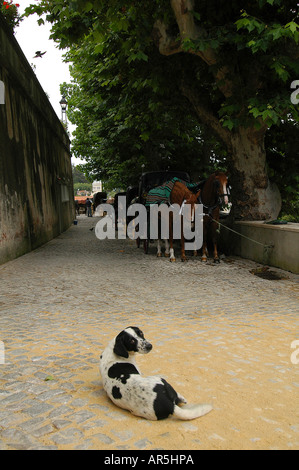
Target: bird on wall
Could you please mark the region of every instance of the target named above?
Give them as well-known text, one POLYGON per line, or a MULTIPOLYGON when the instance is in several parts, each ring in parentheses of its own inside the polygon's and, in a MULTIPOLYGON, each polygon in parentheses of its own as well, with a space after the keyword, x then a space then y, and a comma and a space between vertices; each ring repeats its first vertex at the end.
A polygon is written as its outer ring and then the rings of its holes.
POLYGON ((47 52, 45 51, 46 52, 37 51, 35 53, 36 55, 32 58, 42 58, 42 56, 47 52))

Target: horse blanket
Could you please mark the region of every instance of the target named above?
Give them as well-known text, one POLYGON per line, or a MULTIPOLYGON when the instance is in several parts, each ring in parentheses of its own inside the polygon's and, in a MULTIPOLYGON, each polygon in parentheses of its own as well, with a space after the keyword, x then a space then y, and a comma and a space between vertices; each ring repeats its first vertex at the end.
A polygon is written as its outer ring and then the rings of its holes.
POLYGON ((145 206, 149 206, 153 204, 170 204, 170 197, 173 187, 176 182, 181 182, 191 191, 195 193, 198 187, 198 183, 189 183, 178 178, 175 177, 161 185, 154 188, 149 191, 146 198, 145 206))

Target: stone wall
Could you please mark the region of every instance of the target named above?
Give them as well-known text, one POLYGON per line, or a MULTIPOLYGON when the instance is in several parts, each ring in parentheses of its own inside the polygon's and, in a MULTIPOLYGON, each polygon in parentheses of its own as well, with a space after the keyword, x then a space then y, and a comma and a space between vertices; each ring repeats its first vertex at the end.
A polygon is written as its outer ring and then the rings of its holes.
MULTIPOLYGON (((220 228, 219 244, 221 251, 228 255, 232 254, 255 261, 261 264, 280 268, 299 275, 299 253, 298 249, 299 243, 299 224, 295 223, 288 223, 284 225, 277 225, 260 221, 236 221, 232 228, 235 232, 228 230, 225 226, 220 228)), ((225 221, 221 220, 224 225, 229 225, 225 221)))
POLYGON ((69 138, 17 42, 0 14, 0 158, 0 264, 23 254, 54 238, 69 227, 74 217, 74 210, 72 176, 69 138))

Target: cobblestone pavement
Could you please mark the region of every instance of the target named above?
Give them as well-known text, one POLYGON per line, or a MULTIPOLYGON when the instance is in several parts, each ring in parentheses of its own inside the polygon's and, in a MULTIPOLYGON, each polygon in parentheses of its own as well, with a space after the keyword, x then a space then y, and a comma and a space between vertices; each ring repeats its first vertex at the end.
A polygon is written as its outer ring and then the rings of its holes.
POLYGON ((299 356, 290 344, 299 339, 298 316, 298 276, 277 270, 285 279, 274 281, 262 279, 249 272, 257 267, 255 263, 237 258, 226 258, 218 265, 201 263, 200 258, 192 258, 186 263, 170 263, 167 258, 157 259, 152 244, 148 256, 130 240, 98 240, 91 229, 99 219, 80 216, 77 225, 39 249, 0 267, 0 340, 6 355, 0 366, 0 450, 19 449, 148 449, 299 449, 299 356), (110 339, 129 324, 139 326, 154 346, 152 353, 137 359, 142 371, 147 375, 161 374, 192 403, 213 403, 213 411, 202 418, 186 422, 173 418, 155 422, 140 419, 114 406, 103 391, 98 367, 99 355, 110 339))

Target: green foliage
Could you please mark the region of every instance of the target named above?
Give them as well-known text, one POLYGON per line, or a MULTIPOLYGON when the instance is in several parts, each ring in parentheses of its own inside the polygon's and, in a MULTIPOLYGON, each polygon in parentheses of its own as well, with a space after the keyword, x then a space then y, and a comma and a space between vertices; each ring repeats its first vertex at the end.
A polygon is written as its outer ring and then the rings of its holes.
POLYGON ((196 118, 188 103, 171 84, 171 74, 174 70, 165 67, 164 62, 156 50, 151 59, 151 64, 145 63, 137 75, 131 61, 124 59, 125 63, 120 65, 120 59, 115 52, 121 47, 121 38, 114 36, 104 47, 101 54, 95 52, 92 42, 87 40, 78 47, 72 47, 68 54, 69 60, 75 59, 71 71, 76 83, 70 85, 64 84, 61 91, 67 98, 69 111, 68 118, 77 125, 73 142, 73 152, 76 157, 84 156, 87 162, 84 170, 95 178, 106 182, 105 188, 109 189, 123 185, 136 184, 142 171, 165 169, 186 169, 191 172, 199 167, 199 157, 202 153, 203 142, 196 118))
MULTIPOLYGON (((233 99, 219 100, 217 93, 211 97, 223 125, 230 130, 240 125, 248 125, 253 122, 266 121, 268 125, 277 124, 286 106, 298 117, 298 109, 290 107, 288 82, 299 74, 298 47, 299 38, 298 13, 296 4, 290 0, 256 1, 243 1, 241 10, 237 0, 228 3, 223 0, 195 1, 193 15, 196 22, 204 28, 205 33, 195 40, 187 37, 183 42, 183 49, 194 53, 212 48, 218 56, 217 69, 226 64, 235 75, 233 99)), ((125 5, 119 0, 67 1, 55 0, 50 3, 44 0, 31 7, 29 11, 34 11, 40 14, 47 11, 47 20, 52 22, 52 37, 59 42, 60 47, 74 47, 74 44, 84 44, 87 40, 93 47, 95 53, 106 57, 101 66, 96 71, 106 78, 101 80, 101 86, 111 88, 118 79, 118 74, 113 78, 109 76, 113 69, 121 71, 129 65, 134 68, 136 79, 135 85, 137 89, 144 84, 144 77, 137 83, 138 74, 143 72, 145 62, 151 65, 154 52, 152 32, 155 19, 162 19, 169 23, 169 28, 175 30, 177 26, 170 8, 170 2, 163 0, 145 2, 127 1, 125 5)), ((188 67, 193 74, 199 69, 197 61, 189 61, 188 67)), ((79 50, 71 56, 72 61, 81 54, 79 50)), ((206 68, 198 73, 206 72, 210 70, 206 68)), ((195 85, 200 89, 200 80, 195 85)), ((209 96, 213 82, 210 82, 209 96)))
POLYGON ((16 26, 17 27, 22 19, 21 18, 18 12, 19 3, 14 4, 11 0, 9 1, 2 1, 0 0, 1 1, 0 8, 0 12, 4 17, 13 32, 16 26))
MULTIPOLYGON (((185 169, 191 172, 224 162, 228 156, 219 140, 219 136, 215 139, 208 126, 217 119, 220 131, 237 132, 241 126, 264 130, 273 126, 273 133, 279 133, 279 125, 287 115, 295 121, 299 121, 298 107, 290 102, 290 83, 299 77, 299 24, 297 3, 292 0, 243 0, 240 8, 240 0, 195 0, 192 16, 201 33, 194 37, 180 37, 178 27, 169 0, 153 0, 146 2, 131 0, 93 0, 89 1, 77 0, 43 0, 29 7, 26 14, 37 13, 41 18, 44 13, 52 25, 52 38, 63 48, 69 48, 66 57, 72 64, 73 83, 63 85, 63 91, 69 102, 69 118, 77 127, 73 144, 74 155, 87 159, 86 171, 95 178, 105 180, 112 187, 134 183, 142 170, 174 168, 185 169), (156 19, 168 24, 167 32, 179 42, 182 38, 182 53, 166 56, 159 54, 153 29, 156 19), (206 111, 207 119, 198 116, 182 94, 182 83, 189 88, 206 111), (210 51, 215 59, 209 63, 201 58, 210 51), (232 93, 224 93, 225 85, 232 93)), ((287 169, 283 159, 275 159, 275 175, 287 169)), ((267 139, 269 159, 273 149, 267 139)), ((284 142, 284 136, 280 134, 280 142, 284 142)))
POLYGON ((79 165, 75 166, 76 165, 72 165, 72 169, 73 183, 80 183, 78 184, 85 183, 90 184, 83 172, 81 170, 79 165))
POLYGON ((74 186, 74 195, 77 195, 77 191, 79 190, 82 191, 86 191, 91 192, 92 190, 92 184, 90 183, 74 183, 73 188, 74 186))
POLYGON ((274 127, 268 131, 266 138, 267 156, 269 167, 269 172, 272 179, 279 186, 282 198, 282 206, 280 218, 292 222, 299 222, 299 161, 298 157, 299 153, 299 125, 293 121, 287 120, 278 127, 274 127))

